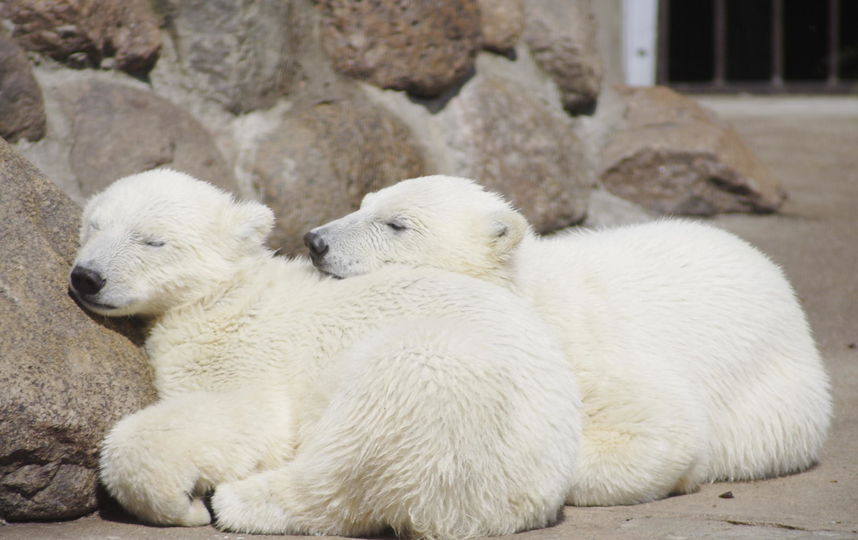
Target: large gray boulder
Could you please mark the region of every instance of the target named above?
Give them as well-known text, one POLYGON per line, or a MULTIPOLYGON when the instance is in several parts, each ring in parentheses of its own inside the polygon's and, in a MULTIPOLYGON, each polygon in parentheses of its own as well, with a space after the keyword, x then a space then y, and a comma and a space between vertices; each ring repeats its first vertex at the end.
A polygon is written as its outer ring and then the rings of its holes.
POLYGON ((79 204, 119 177, 159 167, 170 167, 211 182, 231 192, 237 192, 232 172, 222 156, 211 134, 191 114, 143 86, 118 82, 117 77, 93 76, 78 72, 43 74, 42 83, 46 101, 50 111, 47 136, 41 141, 21 149, 27 158, 41 168, 79 204))
POLYGON ((336 69, 345 74, 371 83, 383 88, 403 90, 420 97, 433 97, 461 82, 473 69, 474 59, 481 46, 481 21, 478 0, 411 0, 407 2, 388 0, 357 2, 350 0, 325 0, 319 3, 323 11, 322 42, 336 69))
POLYGON ((489 75, 478 79, 463 89, 457 99, 449 104, 451 119, 455 117, 457 126, 449 131, 452 147, 463 153, 469 164, 467 175, 496 191, 504 193, 525 215, 537 231, 546 232, 576 223, 584 217, 587 205, 588 190, 592 183, 586 164, 583 145, 569 124, 563 120, 519 83, 503 77, 489 75))
POLYGON ((781 206, 787 196, 778 181, 757 158, 731 126, 691 99, 664 87, 617 88, 623 108, 622 118, 607 140, 602 152, 601 183, 613 194, 641 205, 655 212, 671 214, 712 215, 723 212, 773 212, 781 206))
POLYGON ((172 86, 218 104, 232 113, 241 113, 272 106, 276 99, 289 91, 296 68, 295 58, 296 40, 303 30, 290 19, 291 13, 296 7, 297 1, 243 0, 160 0, 157 5, 166 27, 164 65, 159 65, 153 75, 157 85, 172 86))
POLYGON ((590 114, 595 110, 601 88, 603 69, 597 46, 596 24, 592 11, 590 0, 526 0, 527 21, 524 33, 524 39, 537 63, 554 80, 561 92, 563 106, 572 114, 590 114))
POLYGON ((479 0, 481 20, 483 47, 489 50, 503 53, 514 49, 524 31, 526 19, 524 0, 479 0))
POLYGON ((0 4, 0 18, 10 21, 14 27, 13 36, 26 49, 38 52, 75 67, 98 67, 109 56, 116 68, 137 75, 145 75, 157 61, 161 43, 158 21, 147 0, 83 0, 73 1, 6 0, 0 4))
POLYGON ((79 208, 44 176, 0 138, 0 222, 4 223, 0 240, 0 352, 0 520, 38 520, 75 518, 96 509, 97 450, 106 430, 122 416, 145 406, 155 400, 151 369, 141 347, 142 333, 131 321, 114 321, 88 315, 67 295, 67 277, 77 245, 79 208))
POLYGON ((478 56, 476 74, 453 95, 423 102, 415 102, 395 92, 377 90, 367 85, 363 88, 371 98, 383 104, 405 121, 427 152, 428 172, 473 178, 489 188, 503 193, 519 208, 539 232, 545 233, 577 223, 585 217, 589 193, 596 181, 586 142, 577 134, 577 123, 564 112, 555 86, 540 73, 525 49, 519 45, 516 62, 495 54, 483 52, 478 56))
POLYGON ((42 92, 33 74, 32 67, 23 50, 0 32, 0 137, 12 142, 22 138, 36 141, 45 135, 46 121, 42 92))
POLYGON ((287 253, 295 253, 303 249, 302 236, 311 228, 355 210, 365 193, 380 189, 401 179, 425 174, 424 158, 409 131, 394 115, 364 99, 346 98, 339 101, 315 104, 290 111, 276 128, 263 137, 254 152, 254 161, 247 165, 261 201, 273 209, 277 217, 277 224, 270 238, 270 245, 287 253))

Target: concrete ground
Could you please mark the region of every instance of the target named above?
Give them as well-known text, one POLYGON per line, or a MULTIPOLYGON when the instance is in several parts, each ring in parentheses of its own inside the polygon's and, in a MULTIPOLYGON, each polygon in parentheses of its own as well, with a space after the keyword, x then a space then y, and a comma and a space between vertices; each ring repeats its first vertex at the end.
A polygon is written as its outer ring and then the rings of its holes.
MULTIPOLYGON (((705 486, 697 493, 630 507, 582 508, 566 507, 563 520, 554 527, 515 535, 516 540, 542 540, 574 538, 615 539, 747 538, 751 539, 858 538, 858 207, 858 98, 775 98, 723 97, 701 99, 730 121, 782 181, 792 197, 779 216, 723 216, 715 222, 756 244, 784 267, 806 309, 832 379, 836 411, 830 435, 819 465, 807 472, 793 476, 748 483, 724 483, 705 486)), ((186 529, 148 527, 108 516, 93 516, 70 522, 0 525, 0 538, 8 540, 55 539, 176 540, 215 539, 236 540, 253 536, 222 533, 210 527, 186 529)))

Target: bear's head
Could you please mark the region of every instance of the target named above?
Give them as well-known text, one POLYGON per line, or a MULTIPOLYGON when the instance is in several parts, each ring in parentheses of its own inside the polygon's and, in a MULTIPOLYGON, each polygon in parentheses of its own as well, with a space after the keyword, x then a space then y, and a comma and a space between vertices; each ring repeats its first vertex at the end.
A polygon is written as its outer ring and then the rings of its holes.
POLYGON ((80 231, 80 246, 70 274, 70 290, 88 309, 107 316, 141 315, 156 316, 173 307, 205 296, 230 279, 246 259, 268 252, 263 243, 273 225, 273 214, 266 206, 255 202, 236 202, 230 195, 207 183, 169 169, 158 169, 119 179, 88 201, 84 209, 80 231))
POLYGON ((374 193, 366 194, 358 211, 307 232, 304 238, 314 264, 323 272, 345 278, 370 272, 387 264, 404 264, 416 266, 430 266, 500 283, 507 283, 512 278, 513 252, 531 229, 525 218, 500 196, 467 179, 440 175, 408 179, 374 193))

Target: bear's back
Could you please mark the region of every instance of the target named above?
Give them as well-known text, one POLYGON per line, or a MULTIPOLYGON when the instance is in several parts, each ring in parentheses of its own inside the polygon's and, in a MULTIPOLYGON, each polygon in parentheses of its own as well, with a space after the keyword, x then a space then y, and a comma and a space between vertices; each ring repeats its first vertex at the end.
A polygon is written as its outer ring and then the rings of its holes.
POLYGON ((428 268, 418 269, 392 266, 371 274, 340 280, 322 276, 305 261, 274 258, 257 261, 238 275, 238 279, 224 296, 205 305, 192 305, 169 313, 154 327, 146 346, 156 371, 156 384, 161 396, 196 390, 224 390, 260 381, 281 384, 299 393, 306 392, 302 381, 312 380, 329 367, 336 355, 368 332, 407 318, 441 317, 466 324, 477 319, 517 335, 529 347, 557 347, 557 340, 527 302, 503 288, 470 277, 428 268))
POLYGON ((718 371, 740 372, 741 368, 730 364, 730 358, 745 357, 752 351, 730 351, 737 354, 720 354, 732 347, 750 347, 756 344, 781 350, 783 342, 796 349, 794 356, 814 355, 815 348, 803 313, 782 271, 763 254, 737 237, 712 227, 681 220, 666 220, 648 224, 575 234, 532 242, 519 261, 519 283, 523 294, 533 300, 537 310, 556 326, 560 325, 571 332, 586 329, 582 342, 592 339, 603 345, 618 342, 633 344, 637 348, 672 351, 675 356, 687 359, 685 367, 704 370, 721 360, 718 371), (743 343, 736 340, 737 328, 746 328, 755 341, 743 343), (762 335, 765 339, 762 345, 757 338, 762 335))

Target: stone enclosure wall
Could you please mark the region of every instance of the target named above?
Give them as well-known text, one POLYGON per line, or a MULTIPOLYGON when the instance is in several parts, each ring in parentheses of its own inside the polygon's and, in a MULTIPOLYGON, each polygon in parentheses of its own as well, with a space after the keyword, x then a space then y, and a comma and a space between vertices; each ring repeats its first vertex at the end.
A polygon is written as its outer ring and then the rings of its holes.
POLYGON ((509 196, 543 233, 583 221, 588 214, 590 191, 598 188, 657 212, 707 214, 723 211, 772 211, 784 197, 773 180, 728 127, 691 101, 666 89, 604 89, 590 0, 423 0, 399 1, 298 0, 6 0, 0 4, 0 133, 78 203, 119 176, 159 166, 172 166, 273 206, 281 223, 271 243, 289 253, 298 251, 303 230, 353 209, 364 193, 405 177, 437 173, 471 176, 509 196))
POLYGON ((659 213, 707 215, 733 211, 774 212, 786 195, 730 127, 690 99, 665 88, 611 88, 604 84, 589 0, 4 0, 0 2, 0 138, 0 203, 4 225, 0 277, 0 519, 52 519, 74 517, 95 509, 95 448, 109 423, 154 399, 137 330, 88 317, 65 294, 65 273, 73 255, 79 204, 119 176, 167 165, 273 207, 279 220, 271 244, 285 253, 299 253, 305 230, 355 209, 363 195, 403 178, 436 173, 468 176, 506 194, 542 233, 581 223, 599 225, 635 220, 659 213))

